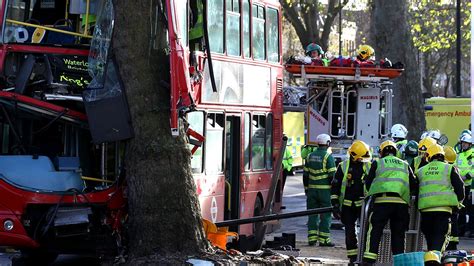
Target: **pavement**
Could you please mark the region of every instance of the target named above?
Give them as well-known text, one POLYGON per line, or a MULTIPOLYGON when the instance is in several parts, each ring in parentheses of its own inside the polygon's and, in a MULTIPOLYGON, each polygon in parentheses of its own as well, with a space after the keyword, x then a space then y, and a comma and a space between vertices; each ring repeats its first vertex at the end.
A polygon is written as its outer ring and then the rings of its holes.
MULTIPOLYGON (((321 261, 325 263, 336 264, 347 264, 348 260, 346 256, 345 245, 345 236, 343 228, 339 230, 333 229, 331 231, 331 240, 337 246, 331 247, 308 246, 307 241, 307 216, 299 217, 281 220, 280 223, 280 228, 266 235, 266 240, 272 240, 276 236, 281 236, 282 233, 292 233, 296 234, 296 248, 300 250, 300 257, 310 257, 321 261)), ((281 211, 285 213, 306 210, 306 199, 302 182, 302 173, 297 173, 292 176, 288 176, 286 182, 283 194, 283 205, 287 207, 281 211)), ((460 249, 468 251, 469 255, 474 249, 474 239, 471 238, 461 237, 458 247, 460 249)), ((341 223, 338 221, 333 221, 333 223, 341 223)))

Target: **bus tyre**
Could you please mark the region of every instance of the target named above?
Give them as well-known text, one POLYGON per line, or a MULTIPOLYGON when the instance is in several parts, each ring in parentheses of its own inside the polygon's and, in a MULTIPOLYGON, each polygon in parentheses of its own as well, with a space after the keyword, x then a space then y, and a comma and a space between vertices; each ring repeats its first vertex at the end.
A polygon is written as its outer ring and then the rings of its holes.
POLYGON ((48 265, 52 263, 57 259, 58 255, 57 253, 53 252, 43 249, 40 248, 38 249, 21 250, 21 259, 25 264, 26 265, 48 265))
MULTIPOLYGON (((253 215, 254 217, 263 215, 263 203, 260 197, 257 194, 254 206, 254 211, 253 215)), ((263 224, 263 222, 256 222, 258 223, 253 223, 253 233, 254 235, 262 228, 263 224)))

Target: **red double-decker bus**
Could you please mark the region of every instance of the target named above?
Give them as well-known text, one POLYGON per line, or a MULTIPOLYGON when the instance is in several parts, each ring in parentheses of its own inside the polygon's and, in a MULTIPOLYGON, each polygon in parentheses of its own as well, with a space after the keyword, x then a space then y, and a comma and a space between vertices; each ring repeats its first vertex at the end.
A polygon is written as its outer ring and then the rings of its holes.
MULTIPOLYGON (((194 87, 193 94, 195 98, 196 110, 187 114, 187 119, 192 129, 205 137, 203 144, 194 154, 191 162, 201 206, 202 216, 214 222, 230 219, 246 218, 261 214, 265 203, 282 141, 282 78, 281 11, 278 1, 262 0, 208 0, 207 5, 207 16, 206 20, 211 57, 212 69, 204 53, 197 52, 197 65, 202 69, 203 81, 194 87), (215 87, 211 84, 214 77, 215 87)), ((273 209, 278 212, 281 206, 281 181, 277 186, 273 209)), ((244 235, 250 235, 255 231, 251 223, 233 229, 244 235)))
MULTIPOLYGON (((120 127, 123 123, 129 125, 125 114, 111 116, 103 110, 118 112, 126 109, 117 90, 109 92, 107 88, 120 88, 120 83, 113 83, 114 63, 105 54, 113 27, 113 11, 111 1, 67 1, 1 0, 0 83, 0 246, 15 247, 35 259, 52 260, 60 253, 94 252, 101 253, 121 249, 122 231, 127 213, 122 166, 124 145, 122 141, 132 134, 116 135, 128 131, 120 127), (91 40, 94 27, 100 27, 99 33, 105 34, 91 40), (102 3, 103 14, 98 16, 98 6, 92 3, 102 3), (107 79, 99 77, 102 72, 110 73, 107 79), (88 66, 102 60, 95 69, 88 66), (92 84, 101 87, 94 92, 92 84), (101 110, 102 99, 107 107, 101 110)), ((203 216, 212 221, 251 217, 261 212, 265 204, 281 143, 282 135, 282 100, 281 15, 278 1, 260 0, 211 0, 203 2, 205 9, 198 7, 200 1, 171 0, 164 1, 163 12, 168 28, 171 81, 171 134, 177 135, 178 117, 186 114, 190 129, 194 130, 201 146, 190 145, 194 152, 192 164, 203 216), (189 25, 195 26, 200 23, 206 24, 206 34, 195 34, 189 25)), ((273 206, 277 212, 281 205, 281 186, 279 184, 273 206)), ((252 224, 236 228, 240 234, 253 234, 252 224)))

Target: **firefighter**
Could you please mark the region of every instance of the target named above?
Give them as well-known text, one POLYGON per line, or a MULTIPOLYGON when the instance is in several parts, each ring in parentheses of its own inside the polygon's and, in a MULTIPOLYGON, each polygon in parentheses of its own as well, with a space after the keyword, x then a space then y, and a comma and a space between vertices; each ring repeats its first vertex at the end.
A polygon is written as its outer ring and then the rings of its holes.
MULTIPOLYGON (((331 207, 331 182, 336 169, 334 158, 332 156, 327 150, 330 144, 331 140, 330 136, 326 134, 321 134, 317 136, 316 141, 318 145, 318 148, 308 156, 306 161, 303 175, 308 178, 307 205, 308 209, 327 207, 331 207)), ((313 215, 309 216, 308 227, 308 243, 310 246, 314 245, 319 241, 319 246, 334 246, 330 238, 330 233, 331 213, 325 213, 318 215, 313 215)))
POLYGON ((407 130, 405 126, 401 124, 396 124, 391 127, 391 136, 397 147, 398 152, 397 155, 398 158, 402 158, 403 153, 405 146, 408 142, 408 140, 406 139, 408 131, 407 130))
POLYGON ((436 144, 429 147, 426 152, 429 163, 418 170, 417 175, 419 183, 418 202, 418 208, 421 214, 421 229, 426 240, 428 251, 443 252, 449 240, 450 228, 450 220, 453 208, 457 208, 464 197, 464 184, 456 168, 445 162, 445 153, 441 145, 436 144))
POLYGON ((404 253, 405 232, 408 228, 409 220, 409 214, 410 192, 416 192, 417 185, 416 180, 408 164, 404 161, 396 157, 397 151, 396 144, 388 139, 380 144, 380 159, 373 162, 368 176, 366 177, 365 184, 368 191, 368 196, 372 197, 374 203, 369 214, 369 226, 367 234, 366 247, 363 258, 364 262, 372 263, 376 261, 379 245, 385 225, 390 221, 391 237, 391 246, 393 255, 404 253))
POLYGON ((425 154, 428 147, 434 144, 436 144, 436 140, 428 136, 424 137, 419 143, 418 148, 418 156, 414 158, 413 163, 411 167, 415 173, 416 173, 418 169, 427 164, 427 161, 425 157, 425 154))
MULTIPOLYGON (((345 227, 345 238, 347 255, 351 263, 356 261, 358 245, 356 235, 356 222, 360 217, 364 194, 364 188, 363 181, 369 170, 371 157, 370 148, 364 141, 356 140, 350 147, 348 151, 350 158, 345 160, 339 164, 336 173, 332 182, 331 195, 331 201, 336 211, 340 211, 340 218, 345 227)), ((339 212, 334 216, 339 218, 339 212)))
POLYGON ((431 130, 428 132, 428 136, 436 140, 437 144, 440 144, 441 146, 440 139, 441 141, 441 136, 442 136, 440 131, 438 130, 431 130))
POLYGON ((471 135, 464 134, 460 140, 461 144, 461 151, 458 155, 455 163, 459 170, 461 176, 464 181, 465 191, 465 198, 462 204, 466 207, 460 210, 458 223, 459 227, 459 235, 463 236, 469 228, 471 230, 469 237, 474 237, 474 222, 470 223, 474 217, 471 210, 472 206, 471 199, 472 201, 471 188, 472 178, 474 175, 472 166, 473 162, 472 143, 472 139, 471 135), (466 223, 466 215, 469 215, 470 218, 469 227, 466 223))
POLYGON ((467 129, 466 129, 464 130, 463 130, 459 136, 458 142, 455 144, 454 149, 456 153, 460 153, 461 151, 461 140, 465 133, 466 134, 471 135, 471 131, 467 129))
POLYGON ((282 161, 283 173, 283 177, 282 188, 284 189, 286 181, 288 175, 292 175, 293 174, 292 169, 293 161, 293 157, 291 152, 287 146, 285 150, 284 156, 282 161))
POLYGON ((410 165, 412 165, 414 160, 418 155, 418 142, 414 141, 415 140, 410 140, 406 145, 403 152, 403 159, 410 165))
POLYGON ((373 48, 371 46, 367 45, 362 45, 357 52, 357 56, 356 61, 360 62, 364 62, 370 60, 371 57, 374 56, 375 52, 373 48))
MULTIPOLYGON (((459 217, 459 208, 453 208, 453 211, 451 217, 451 232, 450 236, 449 243, 446 249, 449 250, 457 250, 457 245, 459 242, 458 215, 459 217)), ((457 169, 457 168, 454 164, 456 160, 456 155, 457 157, 455 150, 450 146, 444 146, 443 148, 445 155, 445 161, 457 169)))

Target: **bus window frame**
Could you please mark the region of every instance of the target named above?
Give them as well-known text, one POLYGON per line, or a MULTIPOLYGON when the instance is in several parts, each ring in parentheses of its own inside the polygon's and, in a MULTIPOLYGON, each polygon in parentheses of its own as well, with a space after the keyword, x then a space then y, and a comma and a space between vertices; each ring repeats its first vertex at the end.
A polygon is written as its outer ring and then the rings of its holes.
POLYGON ((267 117, 265 112, 254 112, 256 113, 251 113, 250 126, 250 168, 252 172, 259 172, 266 171, 265 158, 266 138, 266 117, 267 117), (254 169, 253 158, 252 149, 253 151, 253 141, 254 125, 253 127, 254 116, 259 116, 259 121, 258 119, 259 124, 257 125, 260 125, 260 117, 263 117, 265 122, 265 127, 263 128, 264 132, 263 153, 263 166, 262 168, 254 169))
MULTIPOLYGON (((221 175, 225 173, 225 123, 226 113, 223 111, 207 111, 203 113, 205 114, 204 118, 204 134, 205 140, 203 150, 203 170, 200 172, 206 175, 221 175), (207 120, 209 114, 220 115, 224 116, 223 117, 223 125, 221 130, 222 132, 222 136, 221 143, 222 147, 221 154, 221 168, 219 171, 213 172, 208 172, 207 163, 207 152, 208 130, 209 124, 207 120)), ((215 123, 217 122, 216 120, 215 123)))
POLYGON ((238 58, 243 56, 243 51, 242 44, 243 38, 242 15, 243 17, 242 10, 243 10, 242 6, 241 1, 238 1, 238 6, 239 12, 237 12, 233 11, 234 7, 234 6, 231 7, 232 11, 228 10, 227 7, 227 1, 224 1, 224 53, 225 55, 231 57, 238 58), (238 15, 239 17, 239 45, 239 53, 240 54, 236 55, 229 54, 228 50, 227 39, 227 22, 228 16, 229 12, 231 16, 235 16, 238 15))
POLYGON ((251 40, 250 48, 251 50, 251 56, 252 60, 259 62, 267 62, 268 64, 267 56, 266 37, 267 33, 266 18, 266 6, 261 3, 255 3, 251 2, 250 12, 251 24, 250 30, 251 40), (254 27, 254 19, 260 20, 264 22, 263 29, 264 29, 263 36, 263 44, 264 50, 263 55, 263 59, 258 59, 255 58, 254 47, 254 31, 253 33, 254 27), (258 17, 258 12, 259 8, 262 8, 263 12, 263 19, 258 17), (257 16, 255 17, 253 13, 253 7, 256 6, 257 8, 257 16))
POLYGON ((279 64, 281 60, 282 55, 281 54, 281 33, 280 24, 281 20, 280 15, 280 10, 274 7, 269 6, 265 6, 265 47, 266 59, 268 63, 275 64, 279 64), (271 10, 276 12, 276 16, 277 20, 276 22, 277 32, 277 49, 276 49, 278 57, 276 61, 271 61, 270 59, 268 46, 269 44, 269 32, 268 28, 270 27, 270 23, 268 23, 268 10, 271 10))

